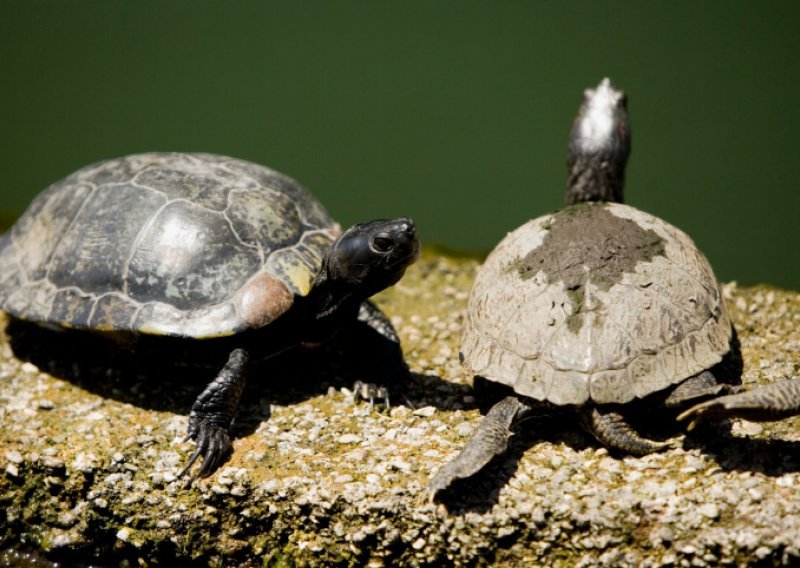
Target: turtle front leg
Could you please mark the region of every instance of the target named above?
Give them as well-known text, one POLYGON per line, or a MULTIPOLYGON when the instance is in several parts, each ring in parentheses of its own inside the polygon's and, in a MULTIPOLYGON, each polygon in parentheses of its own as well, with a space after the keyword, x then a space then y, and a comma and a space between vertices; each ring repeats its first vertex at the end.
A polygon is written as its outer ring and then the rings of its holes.
POLYGON ((375 400, 383 400, 386 408, 390 408, 390 398, 388 389, 386 387, 377 385, 373 383, 366 383, 359 380, 356 380, 353 386, 353 402, 354 404, 360 400, 364 400, 369 402, 370 412, 374 409, 375 400))
POLYGON ((402 354, 399 337, 390 319, 370 301, 365 301, 360 306, 354 329, 348 330, 350 342, 359 344, 353 346, 359 354, 359 374, 370 377, 378 374, 382 379, 380 383, 358 380, 353 384, 354 402, 360 399, 368 400, 372 409, 375 399, 382 399, 386 408, 390 406, 388 384, 395 384, 407 378, 409 371, 402 354))
POLYGON ((581 424, 587 432, 591 434, 607 448, 619 450, 625 453, 642 456, 670 447, 669 443, 658 442, 642 437, 629 425, 623 415, 615 411, 601 410, 596 407, 586 406, 578 410, 578 416, 581 424))
POLYGON ((448 487, 457 479, 470 477, 482 469, 493 457, 502 453, 506 450, 511 433, 511 427, 516 417, 522 412, 531 408, 514 395, 503 399, 492 407, 478 427, 475 433, 468 441, 457 457, 442 467, 429 482, 427 490, 431 499, 448 487))
POLYGON ((247 352, 243 349, 234 349, 230 354, 227 362, 217 376, 198 397, 193 405, 189 418, 188 434, 184 440, 194 439, 197 448, 186 465, 177 476, 182 477, 192 466, 199 457, 204 458, 196 477, 206 477, 215 471, 232 448, 229 431, 246 384, 245 372, 248 359, 247 352))
POLYGON ((690 430, 703 420, 718 420, 733 417, 760 422, 775 421, 800 414, 800 376, 744 392, 718 397, 694 406, 678 416, 678 420, 690 420, 688 428, 690 430))
POLYGON ((400 339, 393 325, 388 317, 372 302, 367 300, 360 305, 357 319, 365 324, 384 338, 399 351, 400 349, 400 339))

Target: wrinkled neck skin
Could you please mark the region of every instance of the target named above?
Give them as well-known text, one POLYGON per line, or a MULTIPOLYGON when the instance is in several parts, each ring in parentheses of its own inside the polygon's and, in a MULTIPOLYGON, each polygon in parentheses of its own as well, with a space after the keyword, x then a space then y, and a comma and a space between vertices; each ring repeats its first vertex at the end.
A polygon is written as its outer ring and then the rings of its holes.
POLYGON ((313 347, 326 342, 346 322, 356 320, 360 305, 366 298, 355 286, 346 287, 329 278, 324 266, 313 282, 311 292, 306 297, 296 297, 291 310, 270 324, 230 338, 231 345, 238 347, 244 346, 261 359, 266 359, 298 346, 313 347))
POLYGON ((337 327, 341 321, 355 318, 362 303, 375 294, 397 282, 403 276, 404 270, 399 271, 393 278, 388 273, 386 278, 374 278, 355 282, 345 278, 332 276, 333 271, 329 270, 329 260, 326 256, 319 272, 312 283, 312 290, 306 299, 305 306, 306 313, 317 322, 324 324, 328 322, 337 327))
POLYGON ((589 154, 578 152, 571 146, 568 164, 569 169, 565 201, 566 206, 582 202, 605 201, 623 203, 624 176, 627 156, 623 159, 611 152, 602 151, 589 154))
POLYGON ((569 205, 585 202, 602 201, 622 203, 625 169, 631 149, 631 127, 624 93, 614 88, 607 77, 594 89, 588 89, 584 94, 584 100, 572 128, 569 142, 568 175, 565 202, 569 205))
POLYGON ((336 319, 357 312, 358 308, 370 295, 361 290, 359 286, 333 279, 329 275, 326 261, 322 268, 315 278, 312 284, 312 290, 307 299, 307 307, 310 311, 310 316, 317 320, 323 320, 336 319))

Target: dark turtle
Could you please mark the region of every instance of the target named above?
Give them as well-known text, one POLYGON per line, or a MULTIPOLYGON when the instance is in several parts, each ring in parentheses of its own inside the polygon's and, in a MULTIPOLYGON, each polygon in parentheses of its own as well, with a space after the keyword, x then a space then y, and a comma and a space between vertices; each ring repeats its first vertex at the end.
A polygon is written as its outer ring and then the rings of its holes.
POLYGON ((14 318, 39 324, 104 333, 126 343, 182 341, 202 342, 202 351, 218 357, 222 370, 198 397, 191 410, 187 439, 195 439, 197 448, 182 474, 202 455, 201 476, 213 472, 231 448, 229 430, 243 390, 248 359, 267 357, 299 344, 318 344, 343 325, 362 320, 400 348, 392 324, 367 298, 398 281, 418 255, 419 245, 411 219, 379 220, 354 226, 343 233, 312 194, 289 177, 254 163, 211 154, 147 153, 101 162, 85 167, 43 191, 14 226, 0 239, 0 307, 14 318))
MULTIPOLYGON (((476 376, 476 388, 481 380, 502 385, 505 397, 493 406, 460 454, 435 475, 428 488, 432 495, 449 486, 454 479, 468 477, 480 470, 494 455, 504 452, 514 419, 535 409, 561 407, 571 410, 585 429, 607 447, 626 453, 642 455, 667 446, 639 435, 628 423, 627 416, 641 399, 672 408, 737 391, 742 371, 739 348, 717 281, 708 262, 685 233, 656 217, 622 204, 624 171, 630 149, 630 128, 625 96, 605 78, 595 90, 588 90, 571 134, 565 209, 529 222, 509 234, 488 257, 471 290, 459 353, 464 367, 476 376)), ((738 416, 760 420, 781 418, 800 411, 800 379, 746 392, 719 397, 688 411, 685 416, 738 416)))

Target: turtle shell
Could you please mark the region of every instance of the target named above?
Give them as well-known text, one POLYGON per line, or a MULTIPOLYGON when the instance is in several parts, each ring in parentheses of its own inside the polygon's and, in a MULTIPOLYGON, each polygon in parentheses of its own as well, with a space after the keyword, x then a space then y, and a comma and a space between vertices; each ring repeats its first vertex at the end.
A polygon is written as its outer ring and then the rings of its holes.
POLYGON ((44 190, 0 241, 0 308, 20 319, 76 328, 201 338, 224 336, 267 325, 290 307, 296 295, 307 295, 326 250, 338 234, 340 229, 310 192, 287 176, 254 163, 212 154, 146 153, 101 162, 87 166, 44 190))
POLYGON ((519 394, 556 404, 623 403, 663 390, 713 366, 728 352, 732 330, 717 281, 707 260, 686 234, 661 219, 619 203, 583 203, 531 221, 509 234, 487 258, 471 291, 460 349, 464 366, 472 373, 512 387, 519 394))

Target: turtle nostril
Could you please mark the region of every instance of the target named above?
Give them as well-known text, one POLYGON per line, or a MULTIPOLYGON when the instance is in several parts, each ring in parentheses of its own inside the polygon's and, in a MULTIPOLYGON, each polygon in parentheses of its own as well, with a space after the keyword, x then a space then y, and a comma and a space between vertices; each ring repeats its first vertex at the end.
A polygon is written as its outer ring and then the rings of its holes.
POLYGON ((397 239, 405 243, 409 243, 415 240, 415 233, 413 227, 402 226, 395 234, 397 239))

